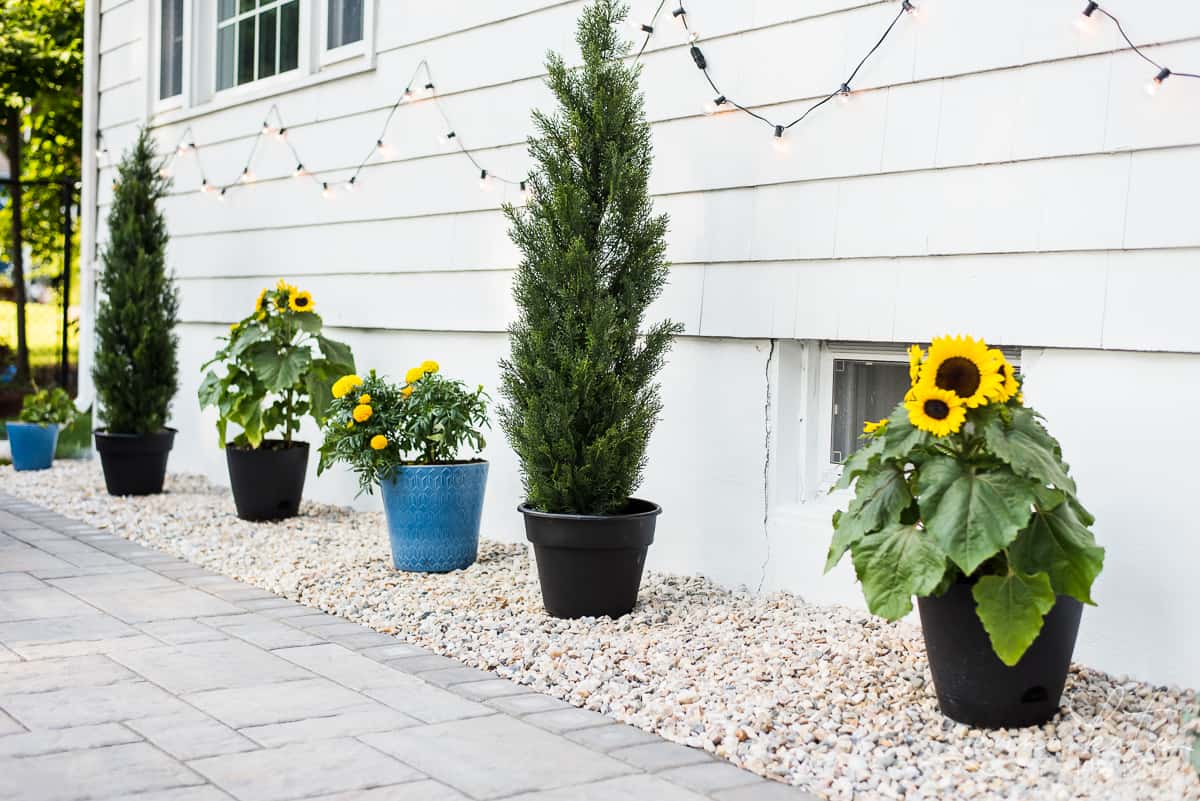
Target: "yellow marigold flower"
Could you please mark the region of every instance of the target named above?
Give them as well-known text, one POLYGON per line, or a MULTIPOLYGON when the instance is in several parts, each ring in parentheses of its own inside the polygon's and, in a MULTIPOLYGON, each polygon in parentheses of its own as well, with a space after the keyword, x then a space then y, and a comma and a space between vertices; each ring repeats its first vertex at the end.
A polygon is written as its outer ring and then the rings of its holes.
POLYGON ((919 379, 921 364, 925 355, 923 350, 917 345, 913 345, 908 349, 910 382, 915 385, 919 379))
POLYGON ((863 433, 868 434, 874 434, 884 428, 888 422, 887 418, 875 422, 865 421, 863 429, 863 433))
POLYGON ((363 381, 358 375, 350 374, 340 378, 333 384, 331 389, 333 397, 339 399, 344 397, 357 387, 362 385, 363 381))
POLYGON ((438 372, 440 368, 438 363, 435 361, 427 360, 422 362, 420 367, 424 372, 433 374, 438 372))
POLYGON ((411 384, 419 380, 424 376, 426 371, 421 367, 415 367, 410 369, 406 373, 405 378, 406 384, 411 384))
POLYGON ((921 369, 920 383, 951 391, 970 409, 985 405, 997 396, 997 390, 1003 381, 995 357, 984 342, 968 336, 944 336, 933 340, 927 359, 921 369))
POLYGON ((359 404, 353 410, 353 417, 356 422, 363 423, 370 419, 373 414, 373 409, 369 405, 359 404))
POLYGON ((259 294, 256 301, 255 308, 260 314, 266 311, 266 297, 269 290, 268 288, 263 288, 259 294))
POLYGON ((401 391, 403 397, 408 398, 413 392, 413 388, 410 386, 405 386, 401 391))
POLYGON ((375 435, 370 441, 370 445, 373 450, 382 450, 388 446, 388 440, 386 436, 382 435, 375 435))
POLYGON ((353 420, 348 420, 347 423, 346 428, 349 429, 353 429, 355 424, 353 420))
POLYGON ((370 404, 372 399, 370 395, 364 393, 359 397, 358 404, 370 404))
POLYGON ((939 438, 960 430, 966 420, 966 406, 962 398, 952 390, 944 389, 922 381, 911 394, 911 399, 905 401, 905 407, 908 412, 910 421, 917 428, 931 433, 939 438))
POLYGON ((289 295, 289 308, 294 312, 312 312, 314 305, 312 297, 308 291, 302 292, 295 292, 289 295))

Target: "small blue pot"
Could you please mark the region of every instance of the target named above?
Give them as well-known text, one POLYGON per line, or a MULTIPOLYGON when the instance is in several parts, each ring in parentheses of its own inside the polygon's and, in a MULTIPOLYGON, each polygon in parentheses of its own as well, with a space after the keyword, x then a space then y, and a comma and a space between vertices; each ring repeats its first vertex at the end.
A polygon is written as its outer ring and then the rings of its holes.
POLYGON ((446 572, 465 568, 476 562, 482 509, 489 463, 481 461, 447 465, 407 465, 399 467, 390 478, 381 482, 381 491, 388 528, 394 568, 414 572, 446 572))
POLYGON ((32 470, 43 470, 51 467, 58 438, 60 426, 56 424, 45 425, 17 422, 7 422, 6 427, 11 450, 11 456, 14 469, 19 471, 32 470))

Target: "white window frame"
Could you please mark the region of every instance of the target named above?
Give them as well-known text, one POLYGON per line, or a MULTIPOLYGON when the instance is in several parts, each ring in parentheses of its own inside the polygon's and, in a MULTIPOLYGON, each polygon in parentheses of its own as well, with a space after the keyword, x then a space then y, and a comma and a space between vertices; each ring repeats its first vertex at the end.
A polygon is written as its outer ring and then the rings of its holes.
POLYGON ((321 67, 368 55, 372 49, 368 43, 368 39, 373 39, 375 10, 376 3, 371 0, 364 0, 363 9, 362 37, 357 41, 334 48, 327 48, 328 35, 329 6, 335 0, 322 0, 314 4, 319 11, 316 27, 318 34, 316 41, 319 56, 318 60, 321 67))
MULTIPOLYGON (((363 36, 360 41, 326 52, 324 32, 328 11, 327 0, 300 0, 298 67, 293 70, 220 90, 216 90, 217 46, 217 3, 213 0, 184 0, 184 41, 183 94, 158 102, 158 76, 148 82, 148 115, 156 126, 184 121, 230 107, 266 99, 286 91, 292 91, 369 71, 375 68, 375 27, 379 0, 364 0, 363 36)), ((151 12, 146 15, 150 22, 147 68, 157 75, 159 51, 161 5, 156 1, 151 12)))
POLYGON ((148 82, 151 111, 155 114, 182 108, 189 104, 191 75, 193 27, 192 22, 192 0, 183 0, 183 42, 181 58, 182 81, 181 79, 181 93, 165 98, 160 97, 161 87, 162 9, 163 0, 152 0, 150 13, 148 14, 150 51, 147 61, 147 70, 151 77, 148 82))
MULTIPOLYGON (((217 88, 218 53, 219 29, 231 26, 235 28, 235 42, 238 34, 236 30, 243 19, 256 18, 265 10, 257 6, 249 11, 236 13, 226 21, 217 20, 217 2, 212 3, 212 26, 213 38, 210 69, 215 98, 237 96, 251 86, 269 86, 288 83, 308 73, 306 35, 310 29, 306 25, 305 0, 295 0, 298 4, 297 13, 297 66, 289 70, 280 72, 264 78, 257 78, 241 84, 237 83, 236 44, 235 46, 234 83, 228 87, 217 88)), ((277 64, 279 59, 279 29, 282 7, 292 0, 267 0, 275 4, 277 40, 276 58, 277 64)), ((257 68, 258 52, 256 47, 254 57, 257 68)))

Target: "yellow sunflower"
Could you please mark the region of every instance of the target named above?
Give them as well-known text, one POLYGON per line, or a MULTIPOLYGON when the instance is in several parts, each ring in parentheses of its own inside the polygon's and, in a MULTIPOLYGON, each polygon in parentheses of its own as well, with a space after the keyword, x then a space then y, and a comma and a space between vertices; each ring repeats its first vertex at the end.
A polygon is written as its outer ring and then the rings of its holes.
POLYGON ((917 345, 913 345, 908 349, 910 382, 915 385, 919 378, 921 365, 925 355, 924 351, 917 345))
POLYGON ((905 402, 905 407, 908 412, 910 421, 917 428, 942 437, 960 430, 966 418, 966 410, 963 400, 953 391, 922 383, 911 394, 911 398, 905 402))
POLYGON ((263 288, 256 299, 255 310, 261 314, 267 310, 266 297, 269 290, 268 288, 263 288))
POLYGON ((382 450, 388 446, 388 440, 386 436, 382 435, 375 435, 370 441, 370 447, 374 450, 382 450))
POLYGON ((357 387, 362 385, 363 381, 359 376, 352 374, 339 378, 332 386, 331 390, 333 397, 339 399, 344 397, 357 387))
POLYGON ((405 381, 407 384, 411 384, 419 380, 424 376, 426 372, 423 367, 419 366, 410 369, 406 372, 405 381))
POLYGON ((883 429, 887 424, 888 420, 886 418, 876 422, 868 421, 864 422, 863 433, 866 434, 875 434, 883 429))
POLYGON ((421 363, 420 368, 426 373, 434 374, 440 370, 438 362, 430 360, 426 360, 421 363))
POLYGON ((998 371, 1003 379, 996 391, 994 400, 1001 402, 1006 402, 1018 394, 1020 390, 1020 385, 1014 369, 1007 361, 1000 350, 994 348, 990 352, 998 363, 998 371))
POLYGON ((362 423, 370 419, 373 414, 373 410, 371 406, 363 404, 359 404, 354 408, 352 414, 355 421, 362 423))
POLYGON ((974 408, 985 404, 997 395, 997 390, 1003 379, 994 355, 983 341, 968 336, 947 336, 933 339, 926 362, 920 368, 920 383, 952 392, 969 408, 974 408))
POLYGON ((288 305, 293 312, 312 312, 314 304, 311 294, 306 291, 301 292, 290 293, 288 305))

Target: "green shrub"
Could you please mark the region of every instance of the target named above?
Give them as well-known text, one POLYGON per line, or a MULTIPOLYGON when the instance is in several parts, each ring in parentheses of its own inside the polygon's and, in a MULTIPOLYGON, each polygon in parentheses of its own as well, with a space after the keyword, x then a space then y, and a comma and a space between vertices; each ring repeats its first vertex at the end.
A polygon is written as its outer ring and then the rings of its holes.
POLYGON ((499 412, 503 427, 520 460, 528 504, 547 512, 601 514, 620 512, 641 480, 647 443, 662 407, 655 379, 679 326, 667 320, 642 328, 646 309, 665 287, 669 268, 664 259, 667 217, 653 214, 647 187, 652 157, 651 139, 638 86, 640 68, 623 60, 629 47, 616 30, 627 9, 612 0, 598 0, 584 10, 576 32, 584 65, 569 70, 559 54, 547 56, 548 84, 561 106, 555 116, 533 113, 537 133, 528 143, 538 169, 530 178, 531 199, 524 210, 506 206, 512 237, 524 256, 516 273, 514 292, 520 316, 510 328, 511 358, 502 363, 502 391, 507 403, 499 412))
POLYGON ((66 425, 72 422, 78 413, 69 395, 63 389, 57 388, 39 390, 24 397, 18 419, 22 422, 43 425, 66 425))
POLYGON ((99 304, 95 322, 96 350, 93 374, 100 418, 110 433, 143 434, 163 430, 168 419, 171 402, 177 390, 177 294, 164 260, 168 238, 165 220, 158 206, 168 187, 156 164, 153 142, 145 128, 120 163, 116 188, 107 221, 109 239, 102 255, 103 269, 99 277, 99 304))

